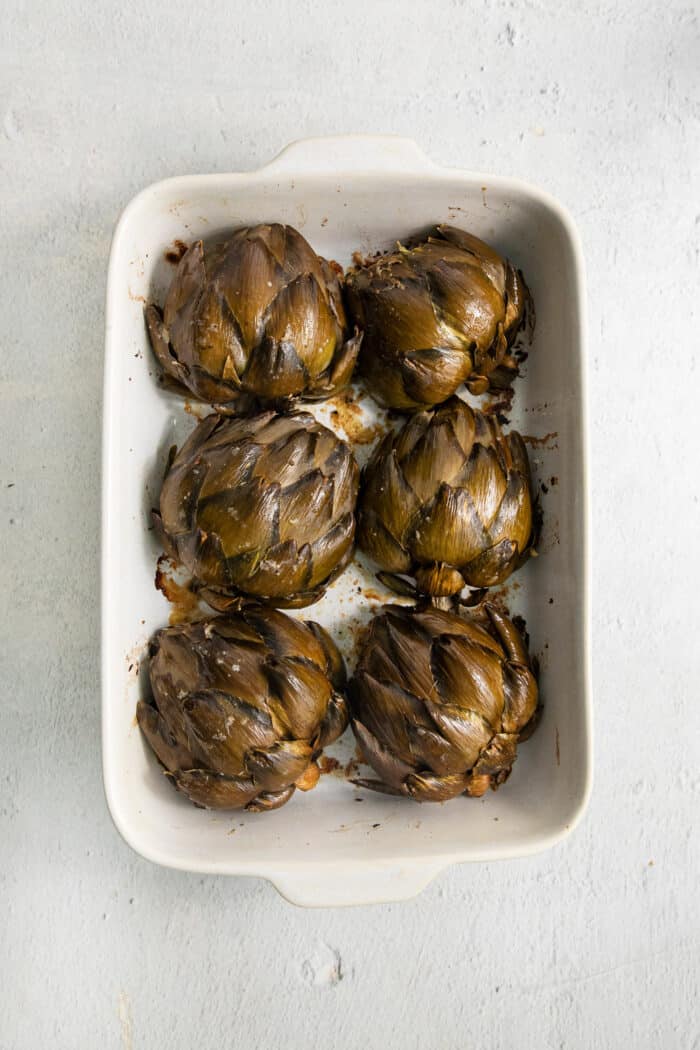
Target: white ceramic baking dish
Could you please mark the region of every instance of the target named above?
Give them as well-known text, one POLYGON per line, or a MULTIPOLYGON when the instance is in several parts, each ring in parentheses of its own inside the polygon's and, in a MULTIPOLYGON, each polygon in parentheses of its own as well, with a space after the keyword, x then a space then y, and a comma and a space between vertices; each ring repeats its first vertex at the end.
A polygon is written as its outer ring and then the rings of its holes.
MULTIPOLYGON (((103 776, 110 812, 121 834, 137 852, 157 863, 190 871, 265 876, 290 900, 302 905, 334 905, 403 899, 416 893, 447 864, 515 857, 552 846, 578 823, 591 788, 591 709, 589 693, 589 591, 583 264, 578 236, 569 216, 552 197, 517 180, 437 167, 408 139, 352 136, 294 142, 267 166, 255 172, 173 178, 146 188, 126 207, 114 234, 108 278, 104 407, 102 593, 103 776), (370 253, 439 221, 452 222, 491 242, 523 268, 536 303, 537 325, 525 376, 519 381, 511 418, 520 431, 540 438, 529 447, 538 481, 546 483, 545 526, 540 555, 514 577, 507 596, 512 609, 526 615, 533 651, 539 654, 544 715, 538 731, 522 748, 509 783, 480 800, 460 799, 441 805, 422 804, 360 790, 336 775, 323 776, 317 788, 270 814, 213 813, 196 809, 173 790, 142 741, 133 714, 147 674, 142 669, 147 638, 168 620, 169 606, 153 584, 158 549, 147 514, 156 501, 167 450, 194 425, 181 399, 162 390, 143 326, 143 300, 161 299, 173 272, 164 255, 172 245, 258 221, 283 221, 298 227, 320 253, 347 265, 354 250, 370 253)), ((323 622, 350 652, 353 628, 371 614, 381 590, 366 566, 353 565, 318 604, 300 614, 323 622)), ((343 762, 353 751, 350 732, 335 750, 343 762)))

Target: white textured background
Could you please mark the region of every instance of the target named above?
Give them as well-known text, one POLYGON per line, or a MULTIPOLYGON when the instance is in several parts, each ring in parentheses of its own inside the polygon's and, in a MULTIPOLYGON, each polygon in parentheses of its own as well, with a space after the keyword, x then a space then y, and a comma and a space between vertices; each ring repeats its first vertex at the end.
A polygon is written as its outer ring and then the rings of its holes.
POLYGON ((697 5, 675 2, 415 2, 391 0, 184 3, 125 0, 122 4, 5 0, 0 11, 0 515, 3 554, 0 759, 0 1048, 83 1050, 358 1047, 505 1050, 698 1048, 700 731, 698 381, 700 194, 700 32, 697 5), (104 284, 111 230, 123 205, 144 185, 171 174, 246 169, 266 161, 291 138, 348 130, 412 135, 437 162, 524 177, 545 187, 568 204, 581 228, 587 260, 594 487, 594 697, 596 721, 596 781, 588 818, 570 839, 553 851, 532 859, 446 871, 417 900, 400 905, 318 913, 293 909, 262 881, 192 877, 154 867, 130 853, 111 825, 101 790, 98 659, 98 495, 104 284))

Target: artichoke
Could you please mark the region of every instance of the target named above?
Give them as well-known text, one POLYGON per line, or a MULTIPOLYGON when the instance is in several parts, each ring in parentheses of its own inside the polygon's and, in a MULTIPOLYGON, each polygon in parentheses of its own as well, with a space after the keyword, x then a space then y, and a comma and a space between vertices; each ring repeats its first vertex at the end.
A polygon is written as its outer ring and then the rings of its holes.
POLYGON ((524 639, 510 620, 488 603, 483 626, 452 613, 432 608, 421 610, 391 606, 371 622, 368 637, 348 693, 352 728, 366 760, 380 776, 381 781, 363 781, 364 786, 425 801, 443 801, 461 794, 482 796, 490 785, 495 790, 510 774, 519 741, 525 739, 534 728, 539 694, 524 639))
POLYGON ((358 544, 383 570, 381 578, 400 593, 411 593, 401 575, 414 576, 416 592, 433 596, 455 596, 466 585, 479 589, 501 583, 528 556, 532 541, 533 521, 529 463, 523 440, 516 431, 504 436, 497 421, 453 396, 443 407, 414 414, 397 434, 387 435, 364 470, 358 509, 358 544))
POLYGON ((346 680, 342 658, 330 637, 317 623, 297 621, 279 611, 252 605, 238 613, 158 631, 150 648, 150 680, 154 702, 139 701, 136 715, 143 734, 179 791, 199 806, 216 809, 244 808, 255 811, 275 809, 287 802, 297 786, 308 789, 316 783, 319 771, 315 761, 323 747, 341 735, 347 724, 346 702, 340 692, 346 680))
POLYGON ((464 381, 472 393, 481 394, 492 386, 506 386, 518 371, 518 359, 509 351, 523 321, 527 291, 520 273, 494 250, 470 234, 445 224, 436 227, 424 242, 382 257, 349 273, 346 285, 349 310, 364 333, 359 365, 372 397, 390 408, 416 410, 446 401, 464 381))
POLYGON ((248 408, 252 402, 274 403, 298 396, 314 399, 330 396, 349 382, 361 341, 358 331, 349 333, 338 276, 327 261, 317 256, 305 239, 291 226, 272 224, 239 229, 224 242, 206 248, 200 240, 193 243, 181 259, 162 312, 153 303, 146 307, 146 321, 153 349, 166 375, 202 400, 234 409, 248 408))
POLYGON ((352 557, 355 528, 354 510, 360 471, 347 444, 305 412, 283 416, 270 411, 248 418, 228 418, 212 414, 200 422, 174 458, 167 473, 160 496, 160 514, 154 512, 154 519, 166 551, 192 574, 193 586, 215 609, 228 610, 243 594, 268 604, 291 607, 307 605, 318 599, 332 580, 342 571, 352 557))

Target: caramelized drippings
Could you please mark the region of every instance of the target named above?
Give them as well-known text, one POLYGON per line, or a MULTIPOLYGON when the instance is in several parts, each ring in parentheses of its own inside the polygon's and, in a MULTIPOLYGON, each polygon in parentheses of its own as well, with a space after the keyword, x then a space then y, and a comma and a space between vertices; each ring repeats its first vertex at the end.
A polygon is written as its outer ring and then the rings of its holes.
POLYGON ((333 406, 330 416, 333 427, 342 429, 349 440, 354 443, 360 445, 370 444, 385 433, 388 428, 386 422, 381 420, 371 424, 364 422, 364 410, 355 398, 352 391, 337 395, 330 401, 333 406))
POLYGON ((178 582, 174 577, 176 567, 170 558, 166 555, 162 555, 158 560, 155 577, 155 585, 163 594, 172 606, 169 618, 169 622, 171 626, 195 620, 202 611, 198 596, 191 588, 190 584, 178 582))

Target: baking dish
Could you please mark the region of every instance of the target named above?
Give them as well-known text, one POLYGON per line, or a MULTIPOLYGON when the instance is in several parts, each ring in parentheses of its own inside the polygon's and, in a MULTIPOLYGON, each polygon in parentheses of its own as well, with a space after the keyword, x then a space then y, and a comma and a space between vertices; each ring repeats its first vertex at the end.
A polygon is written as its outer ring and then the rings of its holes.
MULTIPOLYGON (((294 142, 267 166, 250 173, 176 177, 145 188, 124 210, 114 234, 108 275, 104 404, 102 553, 102 691, 104 780, 108 805, 117 828, 134 850, 156 863, 191 871, 264 876, 290 901, 304 905, 336 905, 407 899, 450 863, 513 857, 550 847, 580 820, 590 792, 592 770, 589 632, 588 505, 583 263, 577 233, 567 213, 549 195, 516 180, 435 166, 410 139, 352 136, 294 142), (459 799, 445 805, 422 805, 362 790, 337 775, 324 775, 317 788, 270 814, 214 813, 195 809, 172 789, 143 743, 134 719, 136 700, 145 686, 144 653, 149 635, 168 620, 169 607, 152 582, 159 549, 148 524, 169 450, 195 423, 183 400, 161 388, 142 319, 146 299, 161 301, 173 271, 165 256, 172 245, 259 221, 283 221, 298 227, 317 251, 346 265, 355 250, 370 254, 437 222, 448 221, 487 239, 524 270, 536 304, 537 325, 524 377, 519 380, 510 419, 530 440, 535 475, 542 489, 545 524, 539 556, 512 578, 506 597, 512 610, 526 616, 533 651, 540 657, 544 714, 538 731, 520 750, 512 777, 500 790, 479 800, 459 799)), ((371 614, 383 592, 365 564, 354 564, 319 603, 299 614, 326 624, 349 653, 354 629, 371 614)), ((355 747, 349 732, 334 751, 341 766, 355 747)), ((327 422, 332 405, 318 410, 327 422)))

